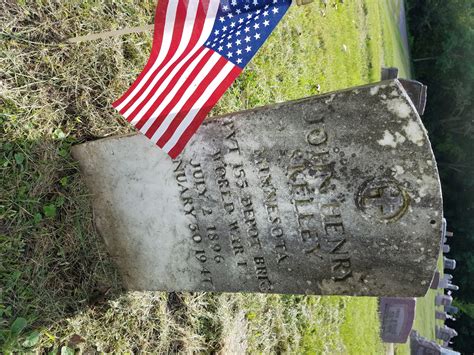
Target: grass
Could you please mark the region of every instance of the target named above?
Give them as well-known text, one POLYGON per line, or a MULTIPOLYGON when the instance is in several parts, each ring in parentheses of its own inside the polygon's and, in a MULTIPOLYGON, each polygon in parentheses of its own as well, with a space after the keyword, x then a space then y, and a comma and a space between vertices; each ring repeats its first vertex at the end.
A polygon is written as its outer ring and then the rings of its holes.
MULTIPOLYGON (((122 93, 138 74, 147 59, 151 41, 150 34, 145 33, 78 44, 65 44, 64 39, 77 35, 151 23, 156 1, 116 1, 112 2, 39 0, 34 2, 0 0, 0 112, 1 134, 0 157, 0 347, 3 351, 73 352, 202 351, 242 352, 345 353, 380 353, 382 346, 378 337, 377 305, 375 298, 315 297, 244 294, 171 294, 156 292, 123 292, 113 264, 93 226, 89 196, 70 153, 71 145, 99 137, 130 132, 131 128, 111 108, 110 103, 122 93)), ((388 22, 387 9, 377 0, 354 0, 340 4, 330 0, 326 8, 317 2, 304 7, 292 7, 285 19, 249 66, 212 112, 216 114, 312 95, 379 80, 381 66, 398 64, 400 59, 394 22, 388 22)))
POLYGON ((399 77, 404 78, 412 78, 412 71, 409 54, 404 46, 400 36, 399 25, 399 17, 401 2, 403 0, 391 0, 389 1, 382 1, 380 2, 382 17, 383 15, 382 26, 382 32, 385 39, 384 43, 385 63, 394 63, 393 65, 399 68, 399 77))

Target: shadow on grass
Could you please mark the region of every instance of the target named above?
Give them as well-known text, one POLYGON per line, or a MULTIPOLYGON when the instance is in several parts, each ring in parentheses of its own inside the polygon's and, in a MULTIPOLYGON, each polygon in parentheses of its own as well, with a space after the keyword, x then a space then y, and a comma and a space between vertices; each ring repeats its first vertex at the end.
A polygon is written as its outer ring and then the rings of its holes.
POLYGON ((40 331, 55 344, 59 342, 68 343, 71 339, 58 339, 47 329, 58 329, 62 327, 65 319, 91 308, 98 313, 107 312, 108 300, 116 298, 123 293, 121 282, 113 263, 93 225, 91 208, 87 191, 81 180, 75 163, 70 156, 69 150, 74 141, 56 132, 57 138, 32 141, 3 141, 0 148, 2 179, 0 239, 0 279, 1 283, 0 302, 0 341, 3 352, 19 350, 26 345, 35 345, 36 333, 40 331))

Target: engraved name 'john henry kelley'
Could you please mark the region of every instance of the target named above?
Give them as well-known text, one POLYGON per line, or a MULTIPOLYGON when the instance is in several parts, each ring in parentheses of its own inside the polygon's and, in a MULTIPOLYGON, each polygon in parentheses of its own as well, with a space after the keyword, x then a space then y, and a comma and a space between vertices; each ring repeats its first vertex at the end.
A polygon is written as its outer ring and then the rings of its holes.
POLYGON ((409 98, 397 79, 358 88, 213 118, 206 121, 180 157, 172 161, 140 135, 110 138, 78 145, 73 149, 93 197, 95 222, 122 274, 126 286, 131 289, 328 294, 403 296, 419 296, 425 293, 436 264, 442 215, 440 186, 435 162, 425 130, 409 98))

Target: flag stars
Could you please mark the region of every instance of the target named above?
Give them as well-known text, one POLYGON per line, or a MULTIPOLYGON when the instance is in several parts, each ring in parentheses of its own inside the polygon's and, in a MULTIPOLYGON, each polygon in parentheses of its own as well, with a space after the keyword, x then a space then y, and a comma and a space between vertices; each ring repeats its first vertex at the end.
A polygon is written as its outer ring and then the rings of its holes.
POLYGON ((205 45, 224 56, 233 63, 242 67, 246 65, 250 58, 254 55, 264 38, 266 38, 276 24, 282 12, 286 9, 285 5, 279 5, 283 2, 276 0, 227 0, 221 2, 219 12, 215 26, 212 31, 211 38, 207 40, 205 45))

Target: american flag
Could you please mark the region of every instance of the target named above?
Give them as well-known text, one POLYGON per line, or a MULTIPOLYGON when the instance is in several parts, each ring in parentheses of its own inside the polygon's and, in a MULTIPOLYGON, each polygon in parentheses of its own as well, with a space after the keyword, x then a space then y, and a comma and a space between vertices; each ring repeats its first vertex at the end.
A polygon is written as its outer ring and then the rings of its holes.
POLYGON ((281 19, 291 4, 290 0, 160 0, 156 10, 153 44, 150 57, 144 69, 126 93, 112 105, 139 130, 174 159, 182 150, 209 112, 255 54, 281 19))

